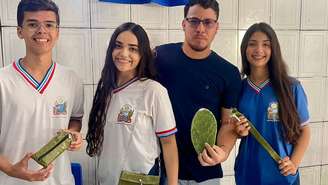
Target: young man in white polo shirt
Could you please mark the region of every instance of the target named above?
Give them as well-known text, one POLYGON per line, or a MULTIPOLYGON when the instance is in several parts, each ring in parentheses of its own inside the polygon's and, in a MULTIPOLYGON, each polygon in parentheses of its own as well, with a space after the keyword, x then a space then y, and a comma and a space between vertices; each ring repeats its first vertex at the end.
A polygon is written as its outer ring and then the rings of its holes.
POLYGON ((67 131, 72 133, 74 140, 70 146, 70 150, 76 150, 80 148, 82 143, 82 138, 79 132, 81 128, 81 121, 83 114, 83 86, 81 82, 74 72, 56 63, 52 59, 52 50, 59 35, 59 22, 58 8, 56 4, 50 0, 21 0, 18 6, 17 15, 17 19, 18 23, 17 32, 19 38, 24 39, 26 47, 26 56, 18 59, 11 64, 1 69, 0 70, 0 185, 74 185, 74 180, 71 171, 69 158, 66 152, 62 155, 47 168, 43 168, 39 165, 31 160, 31 152, 35 152, 50 140, 56 133, 59 129, 68 129, 67 131), (42 182, 27 182, 29 181, 44 181, 42 182))

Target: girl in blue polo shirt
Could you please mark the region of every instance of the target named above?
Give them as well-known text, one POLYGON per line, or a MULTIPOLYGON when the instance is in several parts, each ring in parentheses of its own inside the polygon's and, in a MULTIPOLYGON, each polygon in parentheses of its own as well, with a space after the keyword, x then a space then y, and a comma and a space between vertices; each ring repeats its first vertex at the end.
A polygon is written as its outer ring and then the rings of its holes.
POLYGON ((299 175, 298 168, 308 146, 310 138, 309 117, 306 94, 298 80, 287 75, 287 67, 282 57, 278 40, 274 31, 271 26, 265 23, 255 23, 246 32, 241 44, 242 68, 242 74, 246 77, 242 83, 242 90, 238 109, 246 116, 237 123, 236 132, 242 137, 238 153, 235 164, 235 179, 237 185, 299 185, 299 175), (253 124, 273 148, 280 155, 281 159, 278 164, 250 134, 249 136, 249 127, 246 118, 253 124))

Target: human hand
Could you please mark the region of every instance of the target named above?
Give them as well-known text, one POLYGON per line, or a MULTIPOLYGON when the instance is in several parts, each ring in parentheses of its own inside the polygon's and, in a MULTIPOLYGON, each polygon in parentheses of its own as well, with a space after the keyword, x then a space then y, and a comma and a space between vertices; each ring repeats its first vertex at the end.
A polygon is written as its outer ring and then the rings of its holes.
POLYGON ((207 143, 205 143, 205 148, 202 153, 201 152, 198 156, 198 159, 201 165, 204 166, 213 166, 218 164, 226 160, 228 157, 227 153, 221 148, 219 146, 215 145, 212 147, 207 143))
POLYGON ((53 167, 54 166, 50 165, 46 168, 43 168, 39 170, 33 171, 35 170, 29 170, 28 167, 28 162, 31 158, 33 154, 31 153, 27 153, 22 160, 15 164, 11 166, 7 172, 7 175, 17 178, 29 181, 43 181, 47 179, 50 175, 52 171, 53 167))
POLYGON ((291 175, 295 175, 297 172, 298 167, 294 164, 292 160, 287 156, 286 157, 279 161, 279 165, 280 173, 284 175, 285 176, 291 175))
POLYGON ((244 116, 238 117, 238 120, 237 117, 233 117, 235 118, 233 119, 235 124, 235 131, 238 135, 240 137, 244 137, 248 135, 249 133, 250 128, 251 128, 249 124, 247 119, 244 116))
POLYGON ((73 151, 79 150, 81 148, 83 140, 82 138, 82 134, 79 132, 67 129, 66 129, 63 131, 70 133, 73 138, 72 137, 72 141, 68 149, 68 150, 73 151))

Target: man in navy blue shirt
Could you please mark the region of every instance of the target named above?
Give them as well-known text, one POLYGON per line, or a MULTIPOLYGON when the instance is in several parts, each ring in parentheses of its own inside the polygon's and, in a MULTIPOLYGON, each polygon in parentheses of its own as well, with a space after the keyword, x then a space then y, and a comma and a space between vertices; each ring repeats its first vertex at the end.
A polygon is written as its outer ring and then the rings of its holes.
POLYGON ((219 28, 218 18, 219 14, 219 6, 216 0, 190 0, 186 5, 184 9, 184 17, 182 25, 185 35, 184 43, 172 43, 156 47, 156 56, 155 61, 158 71, 158 80, 167 88, 175 115, 178 132, 176 136, 179 152, 179 184, 218 185, 222 176, 222 169, 220 163, 226 160, 234 144, 236 137, 232 124, 229 124, 230 116, 230 108, 236 107, 241 81, 238 68, 228 62, 209 48, 219 28), (218 127, 219 131, 216 145, 212 146, 207 145, 203 152, 197 156, 191 141, 190 132, 192 119, 197 110, 201 108, 206 108, 212 111, 218 121, 218 127))

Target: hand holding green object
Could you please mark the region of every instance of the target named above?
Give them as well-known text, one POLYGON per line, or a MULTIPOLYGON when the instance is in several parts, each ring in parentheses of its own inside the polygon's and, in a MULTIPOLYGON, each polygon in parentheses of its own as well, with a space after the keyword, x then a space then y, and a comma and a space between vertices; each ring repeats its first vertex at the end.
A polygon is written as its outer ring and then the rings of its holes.
MULTIPOLYGON (((281 158, 271 146, 263 137, 258 131, 253 124, 249 121, 248 120, 249 127, 250 125, 250 130, 249 130, 252 135, 259 143, 269 154, 278 164, 281 159, 281 158)), ((239 112, 235 107, 233 110, 232 108, 232 114, 230 115, 239 121, 240 121, 239 117, 243 116, 243 114, 239 112)))
POLYGON ((217 129, 217 122, 215 117, 211 111, 205 108, 200 108, 195 114, 192 121, 191 130, 191 139, 194 147, 198 155, 200 153, 204 150, 205 146, 205 142, 212 146, 215 145, 216 141, 217 129))
POLYGON ((44 167, 46 167, 53 161, 69 147, 72 141, 72 137, 70 133, 62 131, 61 131, 45 145, 37 152, 32 155, 32 158, 38 163, 44 167))

